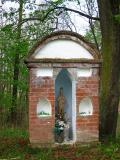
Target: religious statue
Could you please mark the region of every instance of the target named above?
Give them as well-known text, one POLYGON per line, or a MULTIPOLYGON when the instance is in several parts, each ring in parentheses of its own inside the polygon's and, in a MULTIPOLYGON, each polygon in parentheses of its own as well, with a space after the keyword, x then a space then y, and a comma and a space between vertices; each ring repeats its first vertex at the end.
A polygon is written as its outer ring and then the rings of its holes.
POLYGON ((63 89, 64 88, 60 87, 59 92, 59 94, 57 98, 57 113, 55 123, 55 138, 56 142, 61 143, 64 141, 68 141, 69 139, 69 134, 70 124, 68 115, 65 111, 64 109, 65 107, 65 97, 63 93, 63 89))
POLYGON ((63 88, 61 87, 59 91, 59 95, 57 99, 57 101, 58 107, 57 105, 58 109, 58 115, 62 117, 63 119, 64 117, 64 108, 65 102, 65 98, 63 94, 63 88))

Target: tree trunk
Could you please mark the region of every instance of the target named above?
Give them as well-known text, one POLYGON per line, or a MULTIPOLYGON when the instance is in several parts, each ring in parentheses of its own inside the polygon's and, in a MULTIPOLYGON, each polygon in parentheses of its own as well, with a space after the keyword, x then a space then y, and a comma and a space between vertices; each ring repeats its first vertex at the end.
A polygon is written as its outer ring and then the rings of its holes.
POLYGON ((16 54, 14 58, 14 63, 13 61, 14 65, 13 82, 12 97, 12 101, 11 112, 11 121, 14 126, 16 122, 16 118, 17 112, 16 114, 17 103, 17 99, 18 87, 19 71, 19 66, 20 62, 19 55, 19 47, 18 47, 20 42, 21 34, 21 24, 22 20, 23 6, 23 0, 19 0, 19 17, 18 21, 17 34, 17 38, 16 42, 17 40, 16 54))
POLYGON ((98 0, 98 5, 100 17, 100 21, 102 34, 102 48, 103 62, 101 74, 101 88, 100 92, 101 96, 100 113, 100 136, 102 139, 102 137, 106 138, 111 135, 114 139, 116 135, 117 117, 118 113, 119 95, 119 82, 120 62, 120 25, 115 19, 115 15, 120 13, 119 8, 120 2, 117 0, 98 0))

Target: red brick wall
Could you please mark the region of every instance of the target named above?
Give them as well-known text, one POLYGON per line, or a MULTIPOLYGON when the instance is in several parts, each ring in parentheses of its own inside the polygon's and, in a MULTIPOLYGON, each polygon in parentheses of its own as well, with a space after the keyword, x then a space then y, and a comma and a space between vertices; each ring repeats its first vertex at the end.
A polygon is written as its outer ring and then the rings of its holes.
POLYGON ((94 77, 84 78, 79 78, 77 82, 76 91, 76 102, 77 110, 76 108, 77 116, 76 121, 77 137, 77 141, 83 142, 88 141, 93 141, 98 140, 99 131, 99 99, 98 95, 99 91, 98 92, 99 86, 99 77, 97 76, 92 76, 94 77), (81 100, 86 97, 89 97, 91 99, 93 107, 93 114, 88 116, 80 116, 79 113, 79 105, 81 100))
MULTIPOLYGON (((31 69, 30 70, 29 99, 29 126, 30 142, 39 144, 44 143, 53 143, 54 141, 54 136, 53 132, 55 119, 55 110, 54 112, 55 104, 55 93, 54 82, 53 78, 47 77, 42 78, 38 77, 35 76, 35 68, 31 69), (38 104, 40 98, 46 98, 50 101, 52 108, 52 116, 48 117, 37 117, 37 102, 38 104)), ((77 113, 76 122, 77 142, 93 141, 98 140, 99 131, 99 90, 98 92, 99 86, 99 77, 97 71, 96 74, 91 77, 87 78, 81 78, 81 77, 77 79, 76 90, 76 109, 77 113), (79 112, 79 105, 81 100, 86 97, 88 97, 91 99, 93 107, 93 115, 85 116, 80 116, 78 110, 79 112)))
POLYGON ((30 72, 30 77, 29 94, 29 132, 30 142, 33 143, 50 143, 54 141, 53 131, 54 123, 54 87, 54 81, 52 78, 44 77, 45 78, 35 77, 34 71, 35 73, 35 69, 31 69, 30 72), (37 117, 37 103, 38 103, 40 98, 46 98, 50 101, 52 108, 52 116, 48 117, 37 117))

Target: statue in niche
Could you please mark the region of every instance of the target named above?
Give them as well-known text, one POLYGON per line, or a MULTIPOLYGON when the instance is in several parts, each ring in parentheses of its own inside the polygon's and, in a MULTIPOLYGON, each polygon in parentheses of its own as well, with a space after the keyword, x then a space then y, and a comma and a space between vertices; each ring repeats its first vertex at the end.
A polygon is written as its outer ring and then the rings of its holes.
POLYGON ((57 101, 58 107, 57 105, 58 109, 57 107, 58 111, 58 115, 61 116, 62 119, 64 119, 64 108, 65 102, 65 98, 63 94, 63 88, 61 87, 60 86, 59 95, 57 99, 57 101))
POLYGON ((63 93, 63 89, 64 88, 60 87, 59 92, 59 94, 57 98, 57 113, 55 123, 55 134, 56 132, 55 136, 55 140, 59 143, 62 143, 64 141, 68 141, 69 139, 69 133, 70 123, 69 118, 67 114, 64 110, 65 106, 65 97, 63 93))

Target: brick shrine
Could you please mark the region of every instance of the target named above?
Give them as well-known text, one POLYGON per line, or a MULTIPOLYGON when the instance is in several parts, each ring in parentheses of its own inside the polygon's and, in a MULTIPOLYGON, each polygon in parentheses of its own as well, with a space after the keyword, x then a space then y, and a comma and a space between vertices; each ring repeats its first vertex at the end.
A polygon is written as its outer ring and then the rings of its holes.
POLYGON ((100 78, 99 69, 100 71, 101 58, 99 53, 96 48, 92 44, 88 42, 80 35, 76 33, 68 31, 59 31, 46 36, 39 40, 33 47, 30 51, 25 61, 29 70, 29 132, 29 136, 31 144, 38 144, 43 145, 56 143, 55 138, 54 128, 55 124, 55 119, 57 104, 57 99, 59 92, 59 88, 62 87, 63 89, 64 96, 66 100, 64 108, 65 113, 68 115, 70 123, 69 130, 69 139, 68 143, 92 142, 99 140, 99 88, 100 78))

